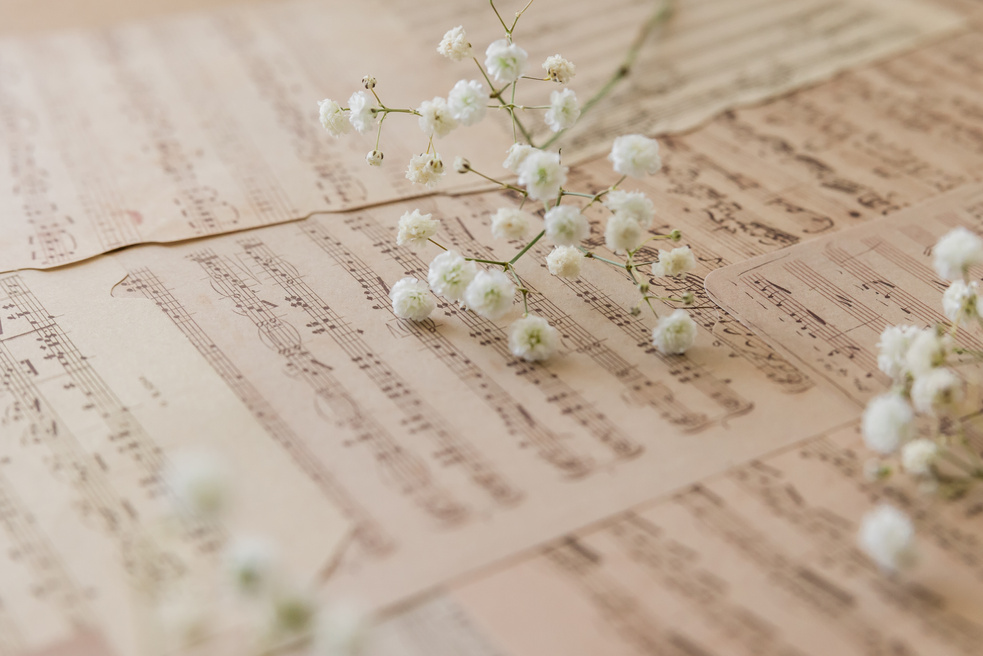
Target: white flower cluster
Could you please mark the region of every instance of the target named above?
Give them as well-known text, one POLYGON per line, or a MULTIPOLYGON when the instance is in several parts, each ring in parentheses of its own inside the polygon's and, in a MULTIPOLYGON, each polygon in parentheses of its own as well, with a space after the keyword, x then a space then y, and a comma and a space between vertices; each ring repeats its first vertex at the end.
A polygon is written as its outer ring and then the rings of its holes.
MULTIPOLYGON (((952 281, 941 300, 942 312, 952 324, 921 328, 913 325, 897 325, 885 327, 878 344, 877 367, 892 380, 892 390, 870 400, 863 414, 861 428, 865 445, 882 456, 897 455, 901 469, 922 482, 927 490, 943 484, 960 484, 960 476, 980 477, 979 456, 969 448, 962 455, 957 448, 960 441, 942 432, 946 423, 955 421, 973 407, 963 404, 968 384, 957 372, 953 356, 966 352, 955 344, 958 330, 967 324, 983 325, 978 281, 970 280, 971 270, 983 262, 983 239, 965 228, 956 228, 942 237, 933 248, 933 265, 939 277, 952 281), (942 472, 944 462, 953 464, 957 473, 942 472), (918 437, 922 431, 932 431, 940 431, 932 437, 918 437)), ((910 564, 913 559, 913 530, 910 520, 894 507, 882 506, 864 518, 860 534, 860 545, 882 569, 894 571, 910 564)), ((876 465, 876 477, 890 474, 890 466, 876 465)))

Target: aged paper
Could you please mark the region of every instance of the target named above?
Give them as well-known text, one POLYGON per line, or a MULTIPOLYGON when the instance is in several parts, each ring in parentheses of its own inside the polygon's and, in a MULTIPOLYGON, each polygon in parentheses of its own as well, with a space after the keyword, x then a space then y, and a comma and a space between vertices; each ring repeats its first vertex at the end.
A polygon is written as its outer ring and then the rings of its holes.
MULTIPOLYGON (((114 256, 130 273, 114 294, 154 300, 278 441, 289 442, 297 463, 331 493, 356 524, 354 550, 326 587, 329 594, 362 597, 372 606, 394 603, 436 584, 625 507, 808 435, 778 428, 777 416, 800 419, 803 427, 829 425, 854 409, 822 388, 743 329, 724 320, 714 307, 701 302, 692 310, 702 328, 696 345, 685 358, 660 356, 651 345, 651 317, 629 315, 637 293, 621 273, 596 262, 579 281, 558 281, 543 266, 549 246, 537 246, 518 268, 526 284, 537 290, 530 298, 531 311, 548 318, 563 336, 563 352, 549 364, 528 364, 509 354, 506 321, 493 323, 451 304, 441 304, 433 319, 419 325, 393 317, 388 287, 406 275, 426 276, 428 262, 440 250, 419 254, 394 244, 396 217, 411 206, 395 205, 343 215, 317 215, 303 222, 173 246, 131 249, 114 256)), ((496 194, 419 202, 444 220, 437 239, 470 255, 486 259, 518 248, 503 243, 490 251, 489 215, 510 197, 496 194)), ((696 275, 686 283, 699 289, 696 275)))
MULTIPOLYGON (((446 94, 456 80, 475 71, 439 58, 433 47, 457 16, 427 4, 407 13, 369 3, 325 3, 303 0, 193 14, 120 27, 0 40, 0 146, 4 154, 0 185, 13 191, 2 200, 6 237, 0 245, 0 270, 54 267, 134 243, 175 241, 297 219, 316 211, 339 210, 428 193, 404 179, 405 162, 428 146, 413 117, 391 116, 382 143, 386 166, 371 169, 363 161, 375 134, 332 140, 317 124, 316 102, 326 96, 345 102, 367 72, 380 79, 379 94, 390 107, 416 106, 423 99, 446 94)), ((905 48, 958 25, 955 15, 912 0, 814 0, 810 2, 709 0, 682 4, 660 40, 645 47, 631 86, 622 86, 566 145, 570 160, 608 148, 613 132, 687 129, 728 106, 773 95, 863 61, 905 48), (767 30, 751 26, 767 15, 767 30)), ((581 65, 575 86, 585 99, 618 64, 629 37, 653 10, 652 3, 620 2, 597 18, 594 4, 545 0, 529 9, 532 65, 560 47, 581 65), (553 43, 559 33, 572 50, 553 43)), ((460 153, 483 170, 497 172, 512 136, 503 116, 494 116, 475 130, 460 130, 436 144, 448 164, 460 153)), ((455 8, 482 39, 496 23, 486 3, 462 3, 455 8)), ((460 188, 463 179, 451 177, 444 189, 460 188)), ((545 94, 546 83, 529 82, 545 94)))
POLYGON ((496 651, 461 651, 468 656, 488 653, 518 656, 609 654, 613 656, 717 654, 732 656, 803 656, 899 654, 930 656, 978 654, 983 634, 983 596, 979 547, 983 532, 978 522, 979 490, 954 503, 919 491, 911 479, 871 483, 863 474, 866 449, 853 423, 767 457, 738 467, 658 501, 646 504, 532 550, 525 558, 445 590, 427 603, 452 609, 472 635, 494 637, 496 651), (914 570, 895 576, 886 575, 857 547, 856 536, 861 516, 881 501, 889 503, 911 515, 916 527, 919 562, 914 570))
MULTIPOLYGON (((949 285, 932 270, 930 251, 941 235, 962 224, 980 232, 983 227, 983 186, 971 185, 882 219, 713 272, 706 280, 707 291, 713 299, 768 341, 861 404, 890 387, 890 379, 878 370, 876 344, 883 329, 890 325, 907 324, 923 327, 947 322, 941 311, 941 295, 949 285)), ((983 350, 983 339, 973 325, 957 334, 957 343, 970 349, 983 350)))
POLYGON ((283 445, 276 443, 152 303, 111 298, 110 290, 126 273, 109 258, 55 272, 24 272, 0 277, 0 654, 114 653, 120 656, 143 653, 155 634, 148 629, 160 608, 151 593, 165 602, 194 582, 214 579, 222 548, 230 535, 265 535, 278 544, 293 576, 311 581, 342 544, 350 526, 315 484, 297 475, 283 445), (231 517, 222 524, 177 525, 168 519, 170 504, 165 497, 161 474, 170 463, 194 453, 208 453, 226 463, 235 496, 231 517))

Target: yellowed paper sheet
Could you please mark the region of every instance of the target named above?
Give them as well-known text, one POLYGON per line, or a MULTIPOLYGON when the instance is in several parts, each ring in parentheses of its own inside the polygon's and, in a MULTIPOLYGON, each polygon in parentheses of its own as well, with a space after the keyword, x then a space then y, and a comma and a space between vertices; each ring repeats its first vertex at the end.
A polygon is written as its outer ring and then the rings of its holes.
POLYGON ((741 466, 657 502, 646 504, 532 550, 526 558, 448 590, 428 603, 452 608, 476 634, 493 636, 499 653, 513 656, 683 654, 726 654, 730 656, 865 656, 882 653, 941 656, 978 654, 983 634, 983 595, 978 547, 983 531, 976 520, 980 491, 954 502, 921 493, 913 481, 871 482, 864 477, 865 450, 856 425, 850 424, 759 461, 741 466), (911 572, 887 576, 857 546, 859 519, 877 503, 888 502, 914 517, 920 563, 911 572))
MULTIPOLYGON (((110 291, 127 273, 108 258, 54 272, 29 271, 0 277, 0 654, 86 653, 124 654, 146 654, 149 640, 160 654, 165 644, 153 630, 162 607, 153 598, 169 599, 195 582, 204 584, 220 576, 219 560, 226 541, 237 535, 265 536, 278 545, 293 577, 312 581, 340 547, 350 526, 313 482, 297 475, 286 451, 258 426, 250 413, 151 302, 111 298, 110 291), (226 464, 233 489, 232 515, 221 524, 174 525, 161 476, 169 462, 206 452, 226 464)), ((209 605, 207 596, 196 601, 209 605)))
MULTIPOLYGON (((380 79, 379 94, 390 107, 416 107, 421 100, 445 95, 459 77, 479 77, 476 71, 437 56, 434 45, 456 16, 445 8, 439 22, 430 4, 410 12, 382 9, 374 3, 326 3, 307 0, 222 10, 112 28, 0 40, 0 144, 7 164, 0 169, 0 185, 11 190, 0 206, 6 237, 0 245, 0 270, 54 267, 134 243, 175 241, 297 219, 312 212, 349 208, 427 193, 404 179, 406 161, 429 145, 413 117, 393 116, 382 138, 386 166, 370 169, 363 158, 375 145, 375 134, 332 140, 317 124, 316 101, 329 96, 344 104, 367 72, 380 79)), ((709 0, 681 5, 659 41, 647 45, 635 70, 639 77, 593 110, 593 116, 566 146, 570 160, 608 148, 613 131, 654 132, 687 128, 736 103, 762 99, 855 64, 911 46, 957 25, 956 15, 910 0, 816 0, 808 2, 709 0), (766 30, 751 27, 763 16, 769 16, 766 30)), ((621 2, 598 15, 593 4, 545 0, 528 11, 532 66, 559 48, 577 61, 581 71, 574 86, 585 100, 617 65, 630 37, 653 9, 652 3, 621 2)), ((473 130, 459 130, 437 144, 448 167, 460 153, 482 170, 497 172, 512 136, 502 111, 473 130)), ((480 54, 496 22, 486 5, 461 3, 480 54)), ((529 81, 545 97, 549 85, 529 81)), ((450 179, 444 188, 461 187, 461 179, 450 179)))
MULTIPOLYGON (((878 370, 876 345, 882 331, 889 325, 907 324, 922 327, 949 322, 942 313, 941 295, 949 285, 932 270, 930 251, 941 236, 961 224, 980 232, 983 228, 983 186, 971 185, 885 218, 714 272, 705 280, 709 295, 768 341, 861 404, 890 387, 890 379, 878 370)), ((956 342, 965 347, 983 351, 983 339, 973 325, 959 334, 956 342)))

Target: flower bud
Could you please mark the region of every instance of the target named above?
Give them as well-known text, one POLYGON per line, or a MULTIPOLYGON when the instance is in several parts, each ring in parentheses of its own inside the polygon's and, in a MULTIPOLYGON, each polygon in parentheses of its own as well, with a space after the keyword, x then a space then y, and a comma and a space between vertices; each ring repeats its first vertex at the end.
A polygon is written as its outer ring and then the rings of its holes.
POLYGON ((670 232, 669 236, 672 242, 678 242, 682 239, 682 234, 679 229, 675 229, 670 232))
POLYGON ((649 290, 649 288, 650 288, 648 283, 643 282, 638 285, 638 289, 642 294, 646 294, 649 290))
POLYGON ((629 311, 632 316, 638 316, 641 314, 641 310, 639 306, 634 306, 629 311))
POLYGON ((370 75, 367 75, 362 78, 362 83, 367 90, 371 90, 371 89, 375 88, 377 82, 376 78, 370 75))
POLYGON ((381 166, 384 156, 382 152, 377 150, 373 150, 366 154, 366 162, 371 166, 381 166))
POLYGON ((465 158, 460 157, 456 157, 454 163, 455 170, 459 173, 462 174, 469 172, 471 169, 471 165, 469 161, 465 158))
POLYGON ((681 297, 682 302, 687 305, 692 305, 695 301, 695 296, 693 292, 688 291, 683 293, 681 297))

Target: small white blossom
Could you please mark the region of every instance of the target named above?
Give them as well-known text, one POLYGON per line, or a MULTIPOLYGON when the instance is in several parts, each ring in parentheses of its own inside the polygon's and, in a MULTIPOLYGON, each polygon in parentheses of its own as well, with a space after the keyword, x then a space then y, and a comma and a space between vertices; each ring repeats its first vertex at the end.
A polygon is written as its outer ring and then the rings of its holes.
POLYGON ((518 183, 526 188, 530 198, 537 200, 554 200, 558 195, 561 187, 566 181, 567 167, 561 165, 559 154, 535 150, 526 156, 524 160, 518 168, 518 183))
POLYGON ((377 150, 373 150, 366 154, 366 159, 367 163, 371 166, 381 166, 384 157, 383 153, 377 150))
POLYGON ((583 260, 583 254, 576 246, 556 246, 546 258, 547 265, 551 274, 561 277, 572 279, 579 277, 583 260))
POLYGON ((466 173, 471 170, 471 165, 469 160, 463 157, 457 156, 454 161, 454 170, 460 174, 466 173))
POLYGON ((472 58, 472 47, 463 26, 458 26, 447 31, 442 38, 437 48, 437 53, 454 61, 460 61, 472 58))
POLYGON ((268 541, 261 538, 237 538, 228 549, 225 555, 226 567, 230 578, 236 591, 249 597, 271 589, 273 582, 276 561, 273 547, 268 541))
POLYGON ((923 375, 933 368, 941 366, 945 363, 949 347, 951 346, 951 338, 947 335, 940 335, 936 329, 930 327, 920 331, 912 339, 905 355, 905 366, 907 371, 914 376, 923 375))
POLYGON ((564 89, 559 91, 552 91, 550 97, 550 107, 546 112, 544 118, 547 124, 554 133, 572 127, 578 119, 581 113, 575 93, 569 89, 564 89))
POLYGON ((926 476, 932 474, 932 467, 939 454, 939 446, 933 440, 925 438, 918 438, 904 445, 901 452, 902 467, 910 474, 918 476, 926 476))
POLYGON ((971 266, 983 263, 983 240, 977 235, 963 227, 958 227, 945 235, 937 242, 933 250, 934 258, 934 267, 939 276, 948 280, 955 280, 963 278, 971 266))
POLYGON ((347 115, 338 103, 329 99, 324 99, 318 103, 320 121, 325 130, 332 136, 336 138, 349 133, 352 127, 347 115))
POLYGON ((455 251, 448 250, 435 257, 429 266, 428 279, 431 288, 435 293, 453 301, 459 302, 463 300, 465 291, 477 273, 477 267, 473 261, 469 261, 455 251))
POLYGON ((513 322, 509 335, 509 347, 512 354, 527 361, 540 361, 548 359, 556 352, 559 342, 559 335, 556 329, 550 325, 546 319, 536 316, 528 315, 513 322))
POLYGON ((957 280, 951 284, 942 297, 942 305, 945 316, 953 322, 973 319, 980 316, 983 305, 979 295, 978 282, 974 281, 968 284, 962 280, 957 280))
POLYGON ((516 240, 524 238, 534 217, 528 212, 514 208, 501 208, 492 216, 491 223, 491 230, 494 237, 500 239, 507 239, 516 240))
POLYGON ((366 133, 371 131, 374 127, 378 120, 378 115, 375 110, 376 108, 372 97, 364 91, 360 91, 353 93, 349 100, 349 120, 352 126, 360 133, 366 133))
POLYGON ((922 331, 913 325, 900 325, 898 326, 888 326, 882 333, 878 345, 878 366, 881 371, 896 380, 903 378, 907 373, 907 352, 914 338, 922 331))
POLYGON ((448 94, 448 106, 452 116, 464 126, 471 126, 481 121, 486 114, 489 100, 489 96, 480 82, 472 80, 471 81, 459 80, 448 94))
POLYGON ((562 84, 566 84, 574 77, 576 70, 575 65, 560 55, 556 54, 547 58, 541 67, 546 71, 548 79, 562 84))
POLYGON ((911 390, 911 397, 914 408, 919 412, 928 414, 947 409, 961 400, 963 395, 963 387, 961 379, 949 368, 935 368, 916 375, 911 390))
POLYGON ((509 43, 508 39, 501 39, 491 43, 486 50, 485 69, 500 83, 511 83, 518 79, 525 71, 528 57, 526 51, 514 43, 509 43))
POLYGON ((608 219, 605 230, 605 245, 612 251, 631 251, 638 247, 642 239, 642 230, 637 221, 625 214, 614 214, 608 219))
POLYGON ((690 248, 687 246, 672 249, 671 251, 664 251, 660 249, 658 261, 652 265, 652 272, 654 276, 667 276, 672 277, 679 276, 693 269, 696 264, 696 259, 690 248))
POLYGON ((164 477, 165 483, 174 500, 179 511, 191 517, 202 518, 213 518, 218 516, 228 508, 230 497, 229 475, 223 463, 211 455, 199 453, 187 453, 178 455, 167 469, 164 477))
POLYGON ((444 164, 438 154, 420 154, 412 157, 409 164, 405 177, 413 183, 424 185, 429 189, 434 187, 445 174, 444 164))
POLYGON ((914 540, 914 527, 906 515, 892 506, 884 504, 865 515, 862 521, 858 538, 860 547, 883 569, 892 572, 912 565, 915 559, 914 540))
POLYGON ((502 270, 480 270, 466 289, 464 299, 466 306, 483 317, 494 320, 499 318, 506 314, 512 306, 515 292, 515 287, 511 279, 502 270))
POLYGON ((519 168, 530 154, 537 151, 536 149, 526 144, 515 143, 508 150, 506 159, 503 163, 503 167, 515 174, 518 174, 519 168))
POLYGON ((548 210, 544 215, 545 235, 554 244, 562 246, 575 246, 588 236, 590 229, 587 219, 577 207, 566 205, 559 205, 548 210))
POLYGON ((431 213, 423 214, 419 209, 415 209, 411 212, 406 212, 400 217, 398 225, 397 244, 415 249, 425 246, 430 238, 435 235, 440 225, 440 221, 433 218, 431 213))
POLYGON ((644 231, 650 227, 655 215, 654 203, 643 193, 635 191, 612 190, 604 198, 603 203, 612 213, 626 215, 635 220, 644 231))
POLYGON ((313 654, 320 656, 361 656, 367 653, 371 637, 371 626, 365 613, 350 605, 336 605, 322 610, 319 616, 314 642, 313 654))
POLYGON ((447 135, 458 125, 457 121, 453 116, 446 100, 440 97, 436 97, 429 101, 423 101, 417 110, 420 114, 418 121, 420 128, 426 135, 440 138, 447 135))
POLYGON ((412 277, 406 277, 396 282, 392 287, 389 295, 392 300, 393 310, 397 317, 417 321, 422 321, 428 318, 435 307, 435 303, 425 283, 412 277))
POLYGON ((653 343, 662 355, 683 354, 694 344, 697 333, 697 326, 686 310, 677 309, 668 315, 659 319, 652 333, 653 343))
POLYGON ((864 441, 868 448, 883 454, 895 453, 899 446, 912 438, 915 432, 914 415, 908 403, 899 394, 889 393, 874 398, 868 404, 863 414, 861 427, 864 441))
POLYGON ((658 143, 653 139, 637 134, 620 136, 615 139, 609 157, 615 171, 622 174, 638 178, 642 177, 646 174, 653 174, 661 168, 658 143))

